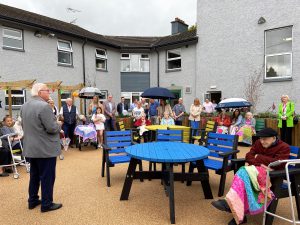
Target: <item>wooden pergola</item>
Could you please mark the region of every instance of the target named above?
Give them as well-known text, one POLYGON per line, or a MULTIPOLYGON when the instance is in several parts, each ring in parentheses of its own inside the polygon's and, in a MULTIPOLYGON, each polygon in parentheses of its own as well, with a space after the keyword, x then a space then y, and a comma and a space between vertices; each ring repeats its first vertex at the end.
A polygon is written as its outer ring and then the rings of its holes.
MULTIPOLYGON (((84 86, 84 84, 82 83, 75 85, 60 85, 58 88, 58 105, 60 109, 61 107, 61 91, 67 91, 71 92, 71 97, 73 100, 74 102, 74 97, 72 93, 72 92, 81 90, 84 86)), ((80 112, 82 115, 83 111, 83 99, 80 99, 80 112)))
POLYGON ((35 78, 34 80, 26 80, 14 81, 4 82, 0 82, 0 89, 4 89, 8 91, 8 97, 9 115, 12 116, 12 90, 21 90, 31 88, 34 82, 35 82, 35 78))
MULTIPOLYGON (((8 103, 9 115, 12 116, 12 90, 17 90, 30 89, 36 80, 35 79, 33 80, 24 80, 16 81, 4 82, 0 82, 0 89, 4 89, 8 91, 8 103)), ((73 96, 72 92, 77 91, 83 88, 85 84, 81 83, 76 85, 61 85, 62 81, 57 81, 53 82, 47 82, 43 84, 45 84, 53 91, 57 90, 58 94, 58 107, 61 108, 61 91, 67 91, 71 92, 72 99, 74 100, 74 96, 73 96)), ((83 102, 81 98, 80 100, 80 113, 84 112, 83 111, 83 102)))

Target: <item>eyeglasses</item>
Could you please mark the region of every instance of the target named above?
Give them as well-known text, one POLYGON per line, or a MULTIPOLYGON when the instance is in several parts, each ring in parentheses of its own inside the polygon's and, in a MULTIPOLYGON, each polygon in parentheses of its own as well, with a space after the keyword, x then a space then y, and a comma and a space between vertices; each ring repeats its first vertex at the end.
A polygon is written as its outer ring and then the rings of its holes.
POLYGON ((39 90, 41 91, 50 92, 50 90, 48 89, 44 90, 39 90))

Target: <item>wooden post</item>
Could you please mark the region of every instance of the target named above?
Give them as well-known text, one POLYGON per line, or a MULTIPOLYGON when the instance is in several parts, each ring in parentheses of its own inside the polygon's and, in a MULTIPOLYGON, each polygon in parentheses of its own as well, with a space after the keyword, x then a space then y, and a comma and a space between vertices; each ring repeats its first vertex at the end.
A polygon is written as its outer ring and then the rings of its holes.
POLYGON ((80 98, 80 114, 83 114, 83 100, 84 99, 80 98))
POLYGON ((56 90, 58 91, 58 111, 60 111, 61 107, 61 89, 56 90))
POLYGON ((9 116, 13 117, 12 116, 12 96, 11 89, 12 88, 8 87, 8 100, 9 112, 9 116))

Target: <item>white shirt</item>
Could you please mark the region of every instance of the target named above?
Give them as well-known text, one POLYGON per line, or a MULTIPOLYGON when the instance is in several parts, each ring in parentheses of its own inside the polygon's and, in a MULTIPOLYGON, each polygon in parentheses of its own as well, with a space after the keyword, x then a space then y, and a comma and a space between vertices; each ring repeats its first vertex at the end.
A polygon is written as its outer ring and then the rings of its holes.
POLYGON ((138 118, 139 120, 144 112, 144 109, 142 107, 140 108, 135 107, 132 112, 133 117, 137 120, 138 118))
MULTIPOLYGON (((59 114, 62 115, 63 115, 63 107, 61 107, 59 114)), ((71 107, 73 106, 67 106, 68 108, 69 113, 71 111, 71 107)), ((76 115, 79 115, 77 107, 76 108, 76 115)))
POLYGON ((213 104, 210 102, 206 103, 205 101, 203 104, 203 108, 204 106, 205 110, 203 110, 207 113, 212 113, 214 110, 213 104))

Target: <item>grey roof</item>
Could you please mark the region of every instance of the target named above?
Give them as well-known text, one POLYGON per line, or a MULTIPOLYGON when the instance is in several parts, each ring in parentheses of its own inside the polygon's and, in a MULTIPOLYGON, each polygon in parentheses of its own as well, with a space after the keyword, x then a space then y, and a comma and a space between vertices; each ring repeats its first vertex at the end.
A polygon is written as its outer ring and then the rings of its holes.
POLYGON ((123 36, 106 36, 88 31, 76 25, 41 15, 20 9, 5 5, 0 4, 0 19, 5 20, 16 22, 22 24, 31 26, 55 32, 63 33, 69 35, 94 41, 103 44, 117 48, 152 48, 174 44, 187 42, 193 40, 197 42, 198 38, 195 31, 189 31, 182 33, 168 36, 160 37, 145 37, 123 36))

